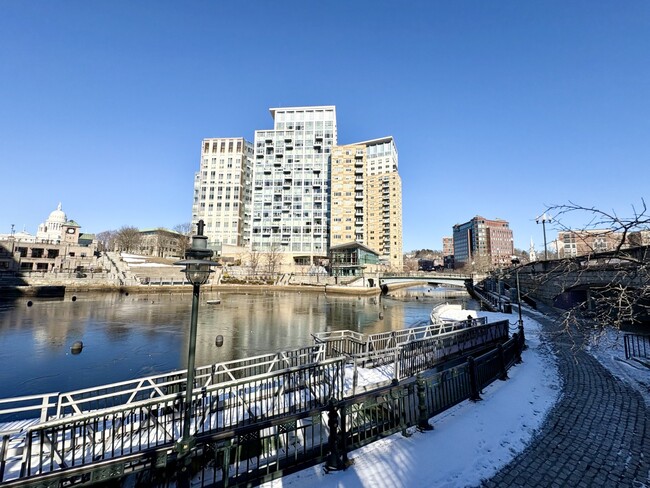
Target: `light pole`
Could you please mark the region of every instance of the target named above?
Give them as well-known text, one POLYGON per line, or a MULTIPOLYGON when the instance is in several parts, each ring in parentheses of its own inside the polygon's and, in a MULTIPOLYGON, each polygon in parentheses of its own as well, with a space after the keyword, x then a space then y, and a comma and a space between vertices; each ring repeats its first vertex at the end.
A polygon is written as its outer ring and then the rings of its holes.
POLYGON ((518 328, 521 335, 523 338, 524 331, 522 315, 521 306, 521 295, 520 291, 519 270, 520 259, 514 256, 511 260, 512 265, 517 267, 515 268, 516 280, 517 296, 518 312, 518 328))
POLYGON ((545 227, 545 223, 550 222, 551 222, 551 218, 552 217, 548 216, 545 212, 535 220, 537 224, 542 223, 543 228, 544 246, 544 257, 545 261, 548 260, 547 251, 547 244, 545 227))
POLYGON ((191 247, 185 251, 185 259, 174 264, 186 266, 183 271, 193 287, 193 293, 190 328, 187 369, 187 379, 184 404, 183 427, 182 437, 176 445, 177 452, 182 456, 186 455, 191 449, 195 439, 190 434, 190 422, 195 370, 195 355, 200 286, 206 282, 212 272, 211 268, 219 263, 208 260, 213 256, 213 251, 207 248, 207 237, 203 235, 204 221, 200 219, 197 225, 197 234, 193 236, 191 247))

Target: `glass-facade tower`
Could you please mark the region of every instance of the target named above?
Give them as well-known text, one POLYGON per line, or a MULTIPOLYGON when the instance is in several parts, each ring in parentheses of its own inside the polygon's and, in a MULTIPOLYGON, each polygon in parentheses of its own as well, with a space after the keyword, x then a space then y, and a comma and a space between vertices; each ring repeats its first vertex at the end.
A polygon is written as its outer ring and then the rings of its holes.
POLYGON ((327 255, 329 239, 329 202, 330 160, 332 148, 338 143, 335 106, 312 106, 304 107, 274 108, 270 110, 274 123, 273 130, 256 130, 254 142, 253 177, 250 240, 251 250, 264 252, 277 251, 293 254, 297 262, 311 260, 316 257, 323 257, 327 255))

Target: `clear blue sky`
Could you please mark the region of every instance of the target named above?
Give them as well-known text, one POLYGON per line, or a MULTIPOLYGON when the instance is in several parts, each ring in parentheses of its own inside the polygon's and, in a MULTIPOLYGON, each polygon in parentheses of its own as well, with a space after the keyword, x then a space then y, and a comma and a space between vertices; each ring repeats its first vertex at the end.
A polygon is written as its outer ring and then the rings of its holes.
POLYGON ((542 248, 542 229, 533 220, 550 204, 573 202, 628 213, 630 205, 647 196, 650 177, 650 1, 425 1, 421 2, 189 1, 42 1, 2 0, 0 10, 0 233, 9 233, 11 223, 32 233, 58 204, 89 233, 127 226, 170 227, 190 220, 194 173, 198 169, 201 138, 243 136, 252 141, 254 130, 273 127, 269 107, 332 104, 337 106, 339 143, 348 143, 393 134, 399 151, 403 191, 404 249, 441 248, 441 236, 450 235, 452 226, 478 215, 509 220, 517 247, 527 248, 531 237, 542 248))

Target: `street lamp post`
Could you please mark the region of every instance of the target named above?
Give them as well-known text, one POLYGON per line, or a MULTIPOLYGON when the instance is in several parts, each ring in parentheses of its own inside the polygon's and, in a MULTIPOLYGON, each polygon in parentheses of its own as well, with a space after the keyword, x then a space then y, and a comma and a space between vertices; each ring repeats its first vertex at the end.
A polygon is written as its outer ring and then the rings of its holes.
POLYGON ((535 220, 537 224, 542 223, 543 228, 544 248, 544 259, 548 261, 547 248, 547 243, 545 227, 545 223, 550 222, 551 222, 551 218, 545 212, 535 220))
POLYGON ((516 280, 517 298, 518 310, 518 330, 523 338, 524 332, 523 321, 522 317, 521 304, 520 281, 519 280, 519 268, 520 260, 515 257, 510 262, 515 266, 516 266, 515 270, 516 280))
POLYGON ((187 381, 185 394, 182 437, 175 447, 180 455, 185 455, 191 450, 194 440, 190 433, 190 420, 195 371, 195 355, 200 286, 206 283, 212 270, 210 268, 219 264, 209 260, 213 256, 213 251, 207 248, 207 237, 203 235, 204 221, 200 219, 197 225, 197 234, 192 237, 192 245, 185 253, 185 259, 174 264, 186 266, 182 271, 186 274, 187 280, 193 285, 193 292, 188 353, 187 372, 187 381))

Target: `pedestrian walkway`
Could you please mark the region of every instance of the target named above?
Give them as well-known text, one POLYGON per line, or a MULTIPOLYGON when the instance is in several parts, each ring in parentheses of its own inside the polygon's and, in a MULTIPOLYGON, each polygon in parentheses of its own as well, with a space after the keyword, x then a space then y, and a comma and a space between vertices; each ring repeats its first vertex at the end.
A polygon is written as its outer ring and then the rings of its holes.
POLYGON ((632 487, 638 488, 650 485, 650 440, 649 409, 641 395, 633 388, 616 378, 593 357, 581 349, 575 349, 571 337, 561 331, 557 320, 547 317, 535 317, 544 327, 545 336, 551 343, 557 357, 558 367, 563 380, 563 394, 530 446, 492 478, 483 483, 483 487, 632 487))

